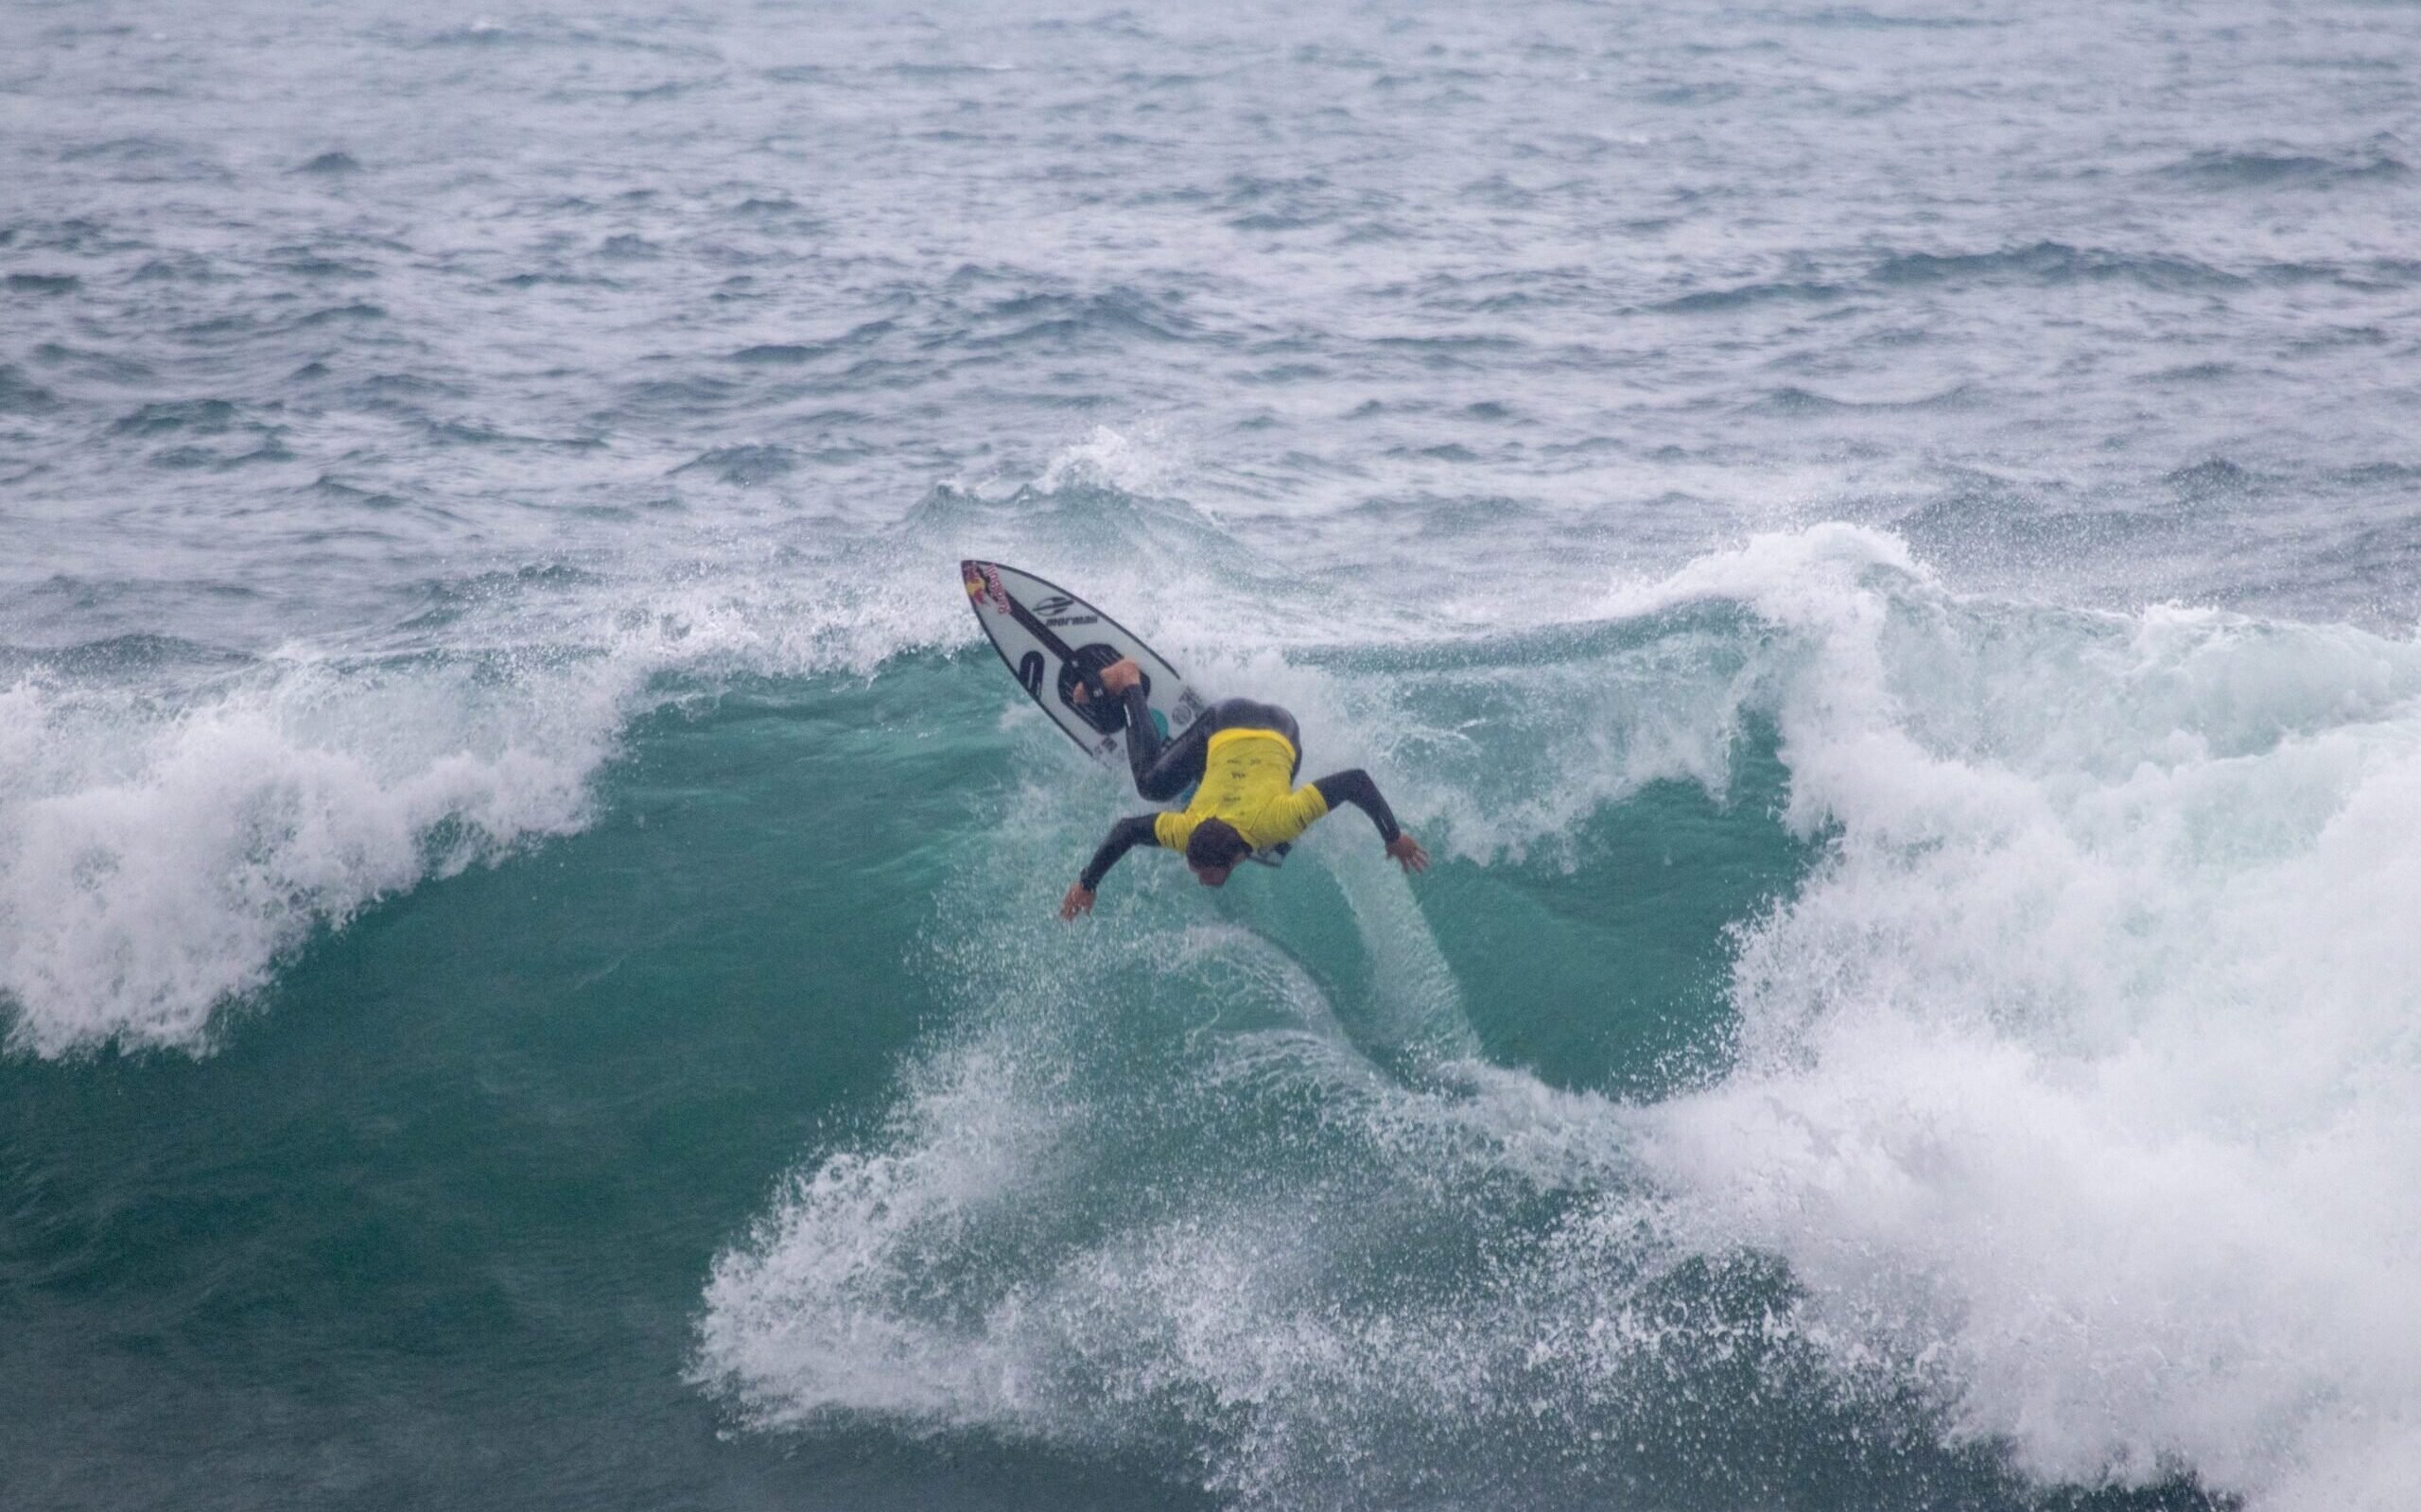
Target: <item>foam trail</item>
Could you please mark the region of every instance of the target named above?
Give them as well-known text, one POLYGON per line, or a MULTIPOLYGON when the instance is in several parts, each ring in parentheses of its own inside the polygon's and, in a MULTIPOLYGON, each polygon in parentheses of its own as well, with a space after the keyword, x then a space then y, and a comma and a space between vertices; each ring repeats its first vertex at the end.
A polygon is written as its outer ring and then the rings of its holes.
POLYGON ((700 1343, 701 1374, 734 1390, 762 1426, 778 1426, 839 1409, 883 1413, 915 1421, 1019 1422, 1052 1408, 1048 1398, 1029 1400, 1019 1389, 1016 1352, 992 1343, 992 1330, 935 1318, 915 1301, 932 1283, 903 1260, 941 1250, 1007 1213, 1010 1203, 1039 1199, 1050 1178, 1052 1150, 1068 1133, 1068 1107, 1026 1082, 1035 1061, 1002 1036, 977 1039, 922 1068, 884 1147, 838 1156, 793 1179, 749 1245, 720 1259, 708 1289, 700 1343))
MULTIPOLYGON (((1204 1460, 1206 1486, 1251 1504, 1372 1505, 1437 1477, 1420 1456, 1377 1453, 1375 1442, 1465 1419, 1501 1441, 1536 1430, 1539 1396, 1551 1391, 1561 1427, 1586 1413, 1589 1391, 1656 1346, 1653 1329, 1594 1339, 1590 1363, 1540 1352, 1539 1310, 1518 1293, 1548 1273, 1520 1265, 1479 1293, 1381 1260, 1396 1247, 1448 1241, 1492 1199, 1494 1172, 1561 1136, 1584 1147, 1603 1139, 1604 1106, 1464 1119, 1459 1099, 1391 1088, 1336 1037, 1275 1029, 1193 1042, 1209 1076, 1156 1085, 1139 1099, 1157 1110, 1094 1125, 1064 1090, 1099 1078, 1036 1048, 1031 1025, 1003 1022, 928 1063, 892 1132, 874 1148, 840 1156, 788 1187, 747 1243, 723 1257, 707 1288, 696 1371, 759 1427, 809 1426, 864 1412, 923 1430, 981 1429, 1114 1450, 1158 1447, 1204 1460), (1312 1089, 1318 1093, 1321 1155, 1298 1166, 1256 1123, 1312 1089), (1341 1457, 1363 1466, 1369 1494, 1340 1488, 1332 1471, 1341 1457), (1397 1289, 1372 1295, 1373 1264, 1397 1289), (1207 1148, 1224 1152, 1215 1163, 1183 1157, 1207 1148)), ((1232 993, 1262 969, 1247 963, 1245 976, 1218 979, 1232 993)))
POLYGON ((1408 1052, 1430 1064, 1469 1059, 1479 1054, 1480 1045, 1465 1013, 1459 986, 1409 887, 1390 874, 1394 865, 1370 857, 1364 837, 1356 834, 1354 853, 1339 856, 1332 845, 1323 847, 1350 908, 1373 970, 1380 1017, 1372 1027, 1380 1043, 1388 1050, 1408 1052))

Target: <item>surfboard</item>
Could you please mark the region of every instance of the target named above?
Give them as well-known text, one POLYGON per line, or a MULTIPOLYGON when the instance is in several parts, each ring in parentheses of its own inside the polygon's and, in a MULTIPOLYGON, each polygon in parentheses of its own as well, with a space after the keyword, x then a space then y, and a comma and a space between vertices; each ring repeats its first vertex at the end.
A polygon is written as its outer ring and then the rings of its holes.
POLYGON ((1107 697, 1097 681, 1100 669, 1122 658, 1132 658, 1141 669, 1149 711, 1163 737, 1177 733, 1200 716, 1209 705, 1164 658, 1102 611, 1050 582, 1001 564, 970 560, 962 563, 962 578, 978 621, 1021 687, 1070 738, 1098 760, 1123 764, 1122 739, 1127 717, 1123 700, 1107 697))

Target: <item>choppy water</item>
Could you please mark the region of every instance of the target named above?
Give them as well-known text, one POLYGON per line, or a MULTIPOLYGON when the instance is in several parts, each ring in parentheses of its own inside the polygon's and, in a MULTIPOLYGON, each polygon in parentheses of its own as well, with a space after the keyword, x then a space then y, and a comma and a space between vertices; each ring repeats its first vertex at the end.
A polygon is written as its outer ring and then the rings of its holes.
POLYGON ((15 2, 0 12, 0 1477, 9 1506, 2136 1508, 2395 1509, 2421 1480, 2421 755, 2420 154, 2414 13, 2382 5, 1008 9, 701 4, 656 11, 15 2), (1074 930, 1049 912, 1124 795, 1025 706, 967 616, 953 566, 974 553, 1085 588, 1210 686, 1288 703, 1318 766, 1367 765, 1442 864, 1408 885, 1348 815, 1286 867, 1210 895, 1139 855, 1074 930))

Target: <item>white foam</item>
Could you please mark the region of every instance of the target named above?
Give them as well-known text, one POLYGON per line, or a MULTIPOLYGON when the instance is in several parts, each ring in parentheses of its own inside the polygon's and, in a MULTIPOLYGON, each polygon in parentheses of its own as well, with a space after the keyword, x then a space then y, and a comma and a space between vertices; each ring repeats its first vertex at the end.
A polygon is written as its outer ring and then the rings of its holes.
POLYGON ((676 671, 696 686, 730 674, 866 673, 903 651, 964 640, 974 629, 954 593, 955 565, 937 547, 876 540, 812 561, 553 589, 514 584, 474 595, 445 634, 454 651, 360 652, 297 643, 235 672, 141 682, 28 675, 0 692, 0 999, 9 1013, 9 1048, 47 1056, 117 1045, 206 1052, 217 1010, 267 985, 278 962, 321 927, 342 927, 367 904, 589 821, 589 785, 636 713, 674 693, 658 680, 676 671))
MULTIPOLYGON (((1460 1100, 1403 1094, 1319 1028, 1192 1040, 1200 1072, 1151 1089, 1158 1116, 1137 1120, 1136 1088, 1123 1086, 1109 1106, 1078 1094, 1101 1070, 1036 1052, 1035 1025, 1013 1013, 931 1061, 879 1147, 844 1154, 791 1183, 748 1241, 718 1260, 701 1326, 696 1379, 725 1393, 754 1426, 789 1428, 864 1413, 910 1429, 978 1429, 1115 1449, 1163 1445, 1203 1463, 1205 1486, 1259 1505, 1371 1501, 1336 1484, 1342 1463, 1382 1493, 1437 1480, 1418 1457, 1374 1456, 1370 1435, 1408 1424, 1534 1418, 1527 1399, 1489 1378, 1539 1384, 1541 1320, 1570 1310, 1495 1295, 1492 1284, 1371 1296, 1360 1254, 1404 1233, 1469 1224, 1474 1173, 1531 1161, 1570 1173, 1569 1148, 1603 1142, 1607 1105, 1522 1087, 1524 1114, 1454 1115, 1460 1100), (1320 1101, 1322 1127, 1345 1132, 1332 1156, 1307 1169, 1273 1169, 1271 1148, 1245 1132, 1262 1110, 1309 1094, 1320 1101), (1133 1142, 1164 1140, 1175 1126, 1194 1156, 1178 1164, 1137 1156, 1133 1142)), ((1620 1371, 1657 1331, 1640 1327, 1620 1337, 1600 1330, 1584 1364, 1561 1349, 1546 1362, 1570 1412, 1574 1386, 1620 1371)), ((1232 994, 1291 976, 1261 961, 1212 979, 1232 994)), ((1230 936, 1176 951, 1190 965, 1249 946, 1230 936)))
POLYGON ((493 698, 470 667, 427 667, 352 681, 322 663, 285 660, 199 702, 162 709, 136 697, 22 681, 5 694, 5 717, 16 739, 0 758, 0 986, 16 1006, 11 1046, 49 1056, 114 1039, 128 1048, 202 1048, 215 1006, 263 986, 275 961, 320 923, 340 924, 372 899, 505 851, 525 837, 576 828, 585 814, 583 783, 611 724, 582 708, 580 679, 535 704, 493 698))
POLYGON ((1123 429, 1096 425, 1084 441, 1063 446, 1050 457, 1035 484, 1042 493, 1055 493, 1073 484, 1103 483, 1131 495, 1153 495, 1170 492, 1193 476, 1196 465, 1191 447, 1180 443, 1166 420, 1146 420, 1128 424, 1123 429))
POLYGON ((2421 1063, 2412 1028, 2421 1001, 2421 648, 2354 633, 2163 610, 2128 619, 1962 604, 1915 571, 1891 542, 1834 529, 1764 542, 1695 568, 1666 591, 1733 594, 1802 640, 1810 662, 1777 708, 1797 825, 1833 835, 1831 858, 1792 903, 1747 932, 1734 991, 1748 1058, 1728 1084, 1662 1109, 1647 1152, 1698 1246, 1750 1244, 1786 1256, 1822 1315, 1847 1338, 1945 1371, 1970 1429, 2012 1442, 2028 1469, 2053 1479, 2137 1478, 2175 1461, 2265 1508, 2400 1507, 2421 1446, 2421 1063))
POLYGON ((1049 1178, 1051 1146, 1065 1134, 1069 1106, 1018 1074, 1035 1064, 1017 1045, 997 1038, 976 1041, 921 1069, 890 1139, 879 1150, 838 1156, 789 1182, 781 1202, 746 1246, 723 1256, 708 1287, 701 1340, 702 1374, 734 1391, 759 1424, 777 1426, 836 1410, 872 1411, 917 1421, 988 1421, 1011 1424, 1051 1406, 1046 1398, 1028 1406, 1018 1383, 1016 1352, 994 1344, 990 1329, 940 1319, 916 1304, 932 1294, 916 1258, 948 1258, 953 1243, 1049 1178))

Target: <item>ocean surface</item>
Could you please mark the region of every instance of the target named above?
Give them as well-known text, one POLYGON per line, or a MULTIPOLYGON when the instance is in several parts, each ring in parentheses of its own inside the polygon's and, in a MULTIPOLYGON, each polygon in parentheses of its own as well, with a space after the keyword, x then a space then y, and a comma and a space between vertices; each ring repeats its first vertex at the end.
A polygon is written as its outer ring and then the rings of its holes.
POLYGON ((2421 1470, 2421 16, 2395 4, 1665 3, 517 7, 362 0, 7 0, 0 49, 0 1506, 31 1509, 1611 1509, 1614 1512, 2408 1512, 2421 1470), (1213 692, 1280 701, 1300 717, 1311 772, 1367 767, 1438 865, 1407 880, 1351 813, 1218 894, 1139 852, 1072 927, 1054 908, 1109 822, 1142 806, 1024 701, 967 611, 959 558, 1007 560, 1093 598, 1213 692))

